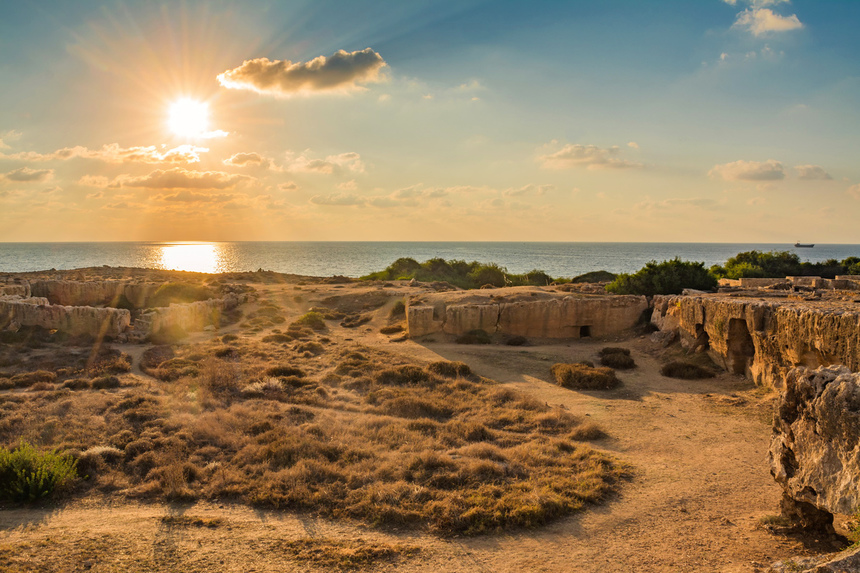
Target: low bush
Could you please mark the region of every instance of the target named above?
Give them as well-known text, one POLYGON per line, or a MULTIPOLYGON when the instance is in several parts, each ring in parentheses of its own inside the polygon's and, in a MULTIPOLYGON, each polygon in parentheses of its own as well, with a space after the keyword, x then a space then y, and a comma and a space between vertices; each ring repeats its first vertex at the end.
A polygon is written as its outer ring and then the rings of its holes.
POLYGON ((96 378, 91 381, 91 387, 94 389, 110 389, 117 388, 121 386, 121 381, 115 376, 102 376, 96 378))
POLYGON ((38 383, 51 383, 55 382, 57 377, 55 373, 43 370, 37 370, 39 371, 17 374, 10 379, 12 386, 19 388, 28 387, 38 383))
POLYGON ((476 329, 470 331, 467 333, 456 338, 455 341, 458 344, 491 344, 492 340, 489 334, 485 331, 481 329, 476 329))
POLYGON ((586 272, 571 279, 570 283, 588 283, 609 282, 613 281, 617 278, 617 274, 602 270, 586 272))
POLYGON ((306 373, 301 369, 296 367, 283 365, 268 368, 265 372, 266 376, 281 377, 295 376, 301 378, 306 376, 306 373))
POLYGON ((625 348, 615 347, 605 347, 598 353, 601 365, 617 369, 631 369, 636 367, 636 363, 630 355, 630 350, 625 348))
POLYGON ((526 337, 517 335, 518 336, 513 336, 509 338, 504 343, 509 346, 523 346, 528 344, 528 340, 526 337))
POLYGON ((552 366, 551 371, 553 376, 558 384, 566 388, 580 390, 604 390, 616 387, 621 383, 611 368, 597 367, 591 367, 584 364, 573 364, 557 363, 552 366))
POLYGON ((704 262, 686 262, 677 257, 671 260, 662 262, 650 261, 641 269, 633 274, 620 274, 613 282, 606 286, 607 291, 617 294, 627 294, 651 296, 658 294, 679 294, 686 288, 702 290, 711 290, 717 287, 717 279, 704 268, 704 262))
POLYGON ((55 452, 41 452, 28 443, 22 441, 15 449, 0 448, 0 499, 16 502, 32 502, 45 497, 70 485, 77 476, 76 461, 70 455, 62 455, 55 452))
POLYGON ((406 307, 404 301, 398 299, 392 307, 390 312, 389 317, 393 319, 399 318, 405 316, 406 307))
POLYGON ((696 379, 711 378, 716 375, 713 371, 693 363, 680 361, 672 361, 662 366, 661 370, 661 374, 668 377, 691 380, 696 379))
POLYGON ((399 325, 391 325, 379 328, 379 332, 383 334, 393 334, 398 333, 404 331, 403 326, 398 324, 399 325))
POLYGON ((294 327, 306 327, 315 330, 324 330, 326 327, 323 315, 321 313, 312 311, 303 315, 290 324, 290 328, 294 327))
POLYGON ((466 364, 462 362, 448 361, 438 361, 429 364, 426 369, 430 372, 446 378, 456 378, 460 377, 469 379, 475 377, 470 367, 466 364))
POLYGON ((400 258, 384 270, 361 277, 362 280, 404 280, 413 279, 424 282, 446 282, 464 289, 477 289, 488 285, 496 287, 513 286, 547 286, 555 280, 545 272, 536 269, 522 274, 509 273, 507 269, 494 263, 467 262, 462 260, 447 261, 440 258, 434 258, 421 263, 409 258, 400 258))

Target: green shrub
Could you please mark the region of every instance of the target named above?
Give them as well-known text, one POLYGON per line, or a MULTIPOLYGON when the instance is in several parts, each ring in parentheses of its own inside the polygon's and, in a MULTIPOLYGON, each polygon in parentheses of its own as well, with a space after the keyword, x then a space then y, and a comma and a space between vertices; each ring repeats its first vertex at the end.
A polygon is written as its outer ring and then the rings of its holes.
POLYGON ((598 270, 585 273, 577 276, 571 279, 570 283, 585 283, 608 282, 616 280, 617 276, 616 274, 603 270, 598 270))
POLYGON ((59 454, 55 452, 40 452, 28 443, 22 441, 16 449, 0 448, 0 499, 16 502, 31 502, 45 497, 69 485, 77 476, 76 461, 71 456, 59 454))
POLYGON ((424 282, 447 282, 463 289, 476 289, 488 284, 498 287, 509 285, 518 286, 528 285, 544 286, 554 282, 553 278, 544 272, 536 269, 523 274, 511 274, 503 267, 493 263, 468 262, 461 260, 447 261, 441 258, 432 258, 421 264, 410 258, 400 258, 384 270, 364 276, 361 280, 404 280, 413 279, 424 282))
POLYGON ((652 296, 658 294, 680 294, 684 288, 689 288, 703 290, 713 290, 717 285, 717 279, 705 269, 703 262, 686 262, 677 257, 671 260, 658 263, 652 260, 634 274, 621 274, 611 283, 607 285, 606 290, 618 294, 628 294, 652 296))
POLYGON ((552 366, 551 371, 557 383, 566 388, 580 390, 598 390, 611 389, 616 387, 621 383, 611 368, 593 367, 580 363, 574 364, 557 363, 552 366))
POLYGON ((680 361, 673 361, 664 365, 661 369, 661 374, 668 377, 684 379, 695 379, 712 378, 716 374, 711 370, 692 363, 680 361))

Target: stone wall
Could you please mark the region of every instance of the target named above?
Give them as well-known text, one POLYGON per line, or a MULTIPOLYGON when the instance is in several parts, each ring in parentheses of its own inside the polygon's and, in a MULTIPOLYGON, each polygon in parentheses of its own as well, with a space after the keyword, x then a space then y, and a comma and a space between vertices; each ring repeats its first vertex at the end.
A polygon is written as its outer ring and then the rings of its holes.
POLYGON ((442 293, 413 297, 407 306, 407 325, 409 336, 413 338, 440 332, 459 336, 477 328, 492 334, 516 335, 540 338, 579 338, 585 336, 601 337, 622 332, 635 326, 648 306, 646 298, 641 296, 591 295, 573 295, 529 287, 515 287, 492 290, 442 293))
POLYGON ((89 282, 54 280, 37 280, 32 282, 30 286, 33 296, 45 297, 53 304, 75 306, 116 306, 124 296, 136 309, 145 307, 147 299, 153 295, 160 285, 156 283, 136 283, 121 281, 93 281, 89 282))
POLYGON ((860 312, 838 308, 818 307, 795 303, 712 296, 689 297, 669 295, 654 297, 652 321, 660 330, 677 330, 686 346, 707 350, 715 361, 729 371, 749 377, 758 384, 781 388, 787 371, 796 366, 816 367, 842 364, 853 370, 860 370, 860 312))
POLYGON ((12 298, 0 299, 0 329, 15 328, 22 326, 36 326, 53 330, 55 329, 73 335, 88 335, 96 337, 117 337, 125 331, 132 321, 129 310, 109 308, 99 308, 84 306, 47 305, 48 300, 42 297, 24 299, 12 298))
POLYGON ((832 513, 853 514, 860 506, 860 411, 860 375, 840 366, 834 366, 813 370, 799 368, 791 370, 786 377, 784 390, 777 405, 774 421, 774 435, 769 454, 772 475, 782 487, 794 517, 817 516, 806 521, 813 523, 819 520, 822 512, 832 520, 832 513))

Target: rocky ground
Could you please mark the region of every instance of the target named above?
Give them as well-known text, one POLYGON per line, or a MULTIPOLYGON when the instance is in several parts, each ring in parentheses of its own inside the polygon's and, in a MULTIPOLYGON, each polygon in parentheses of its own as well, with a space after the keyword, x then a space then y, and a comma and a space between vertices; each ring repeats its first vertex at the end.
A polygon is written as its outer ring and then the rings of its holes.
MULTIPOLYGON (((321 571, 354 569, 388 571, 640 571, 766 571, 770 563, 787 557, 835 550, 830 540, 776 535, 767 529, 777 513, 781 490, 769 474, 766 456, 770 444, 773 395, 727 372, 709 380, 683 381, 659 375, 663 350, 638 333, 622 340, 530 341, 529 346, 459 345, 440 334, 426 340, 405 340, 401 333, 383 334, 392 304, 416 289, 407 285, 311 284, 300 278, 253 283, 262 296, 281 303, 288 321, 321 304, 368 317, 368 323, 347 328, 329 320, 326 335, 334 345, 357 343, 427 363, 439 360, 464 361, 478 374, 598 424, 607 436, 590 443, 628 467, 630 476, 609 499, 541 528, 470 537, 443 538, 418 531, 378 530, 352 522, 225 503, 141 503, 119 495, 89 495, 42 507, 8 507, 0 510, 0 571, 321 571), (580 392, 564 389, 551 382, 551 364, 593 359, 605 345, 628 347, 639 367, 618 373, 624 384, 616 390, 580 392)), ((248 329, 237 323, 218 332, 193 334, 190 342, 232 333, 253 340, 271 333, 271 327, 248 329)), ((121 376, 153 383, 138 365, 146 345, 116 345, 133 358, 132 370, 121 376)))

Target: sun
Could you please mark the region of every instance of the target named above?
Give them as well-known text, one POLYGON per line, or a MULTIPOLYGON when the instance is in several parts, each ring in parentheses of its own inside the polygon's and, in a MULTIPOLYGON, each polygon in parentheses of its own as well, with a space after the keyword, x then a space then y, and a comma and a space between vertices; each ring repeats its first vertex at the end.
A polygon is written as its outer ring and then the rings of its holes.
POLYGON ((205 136, 209 130, 209 107, 207 103, 187 98, 182 98, 173 102, 169 107, 168 126, 171 132, 181 137, 192 138, 197 138, 205 136))

